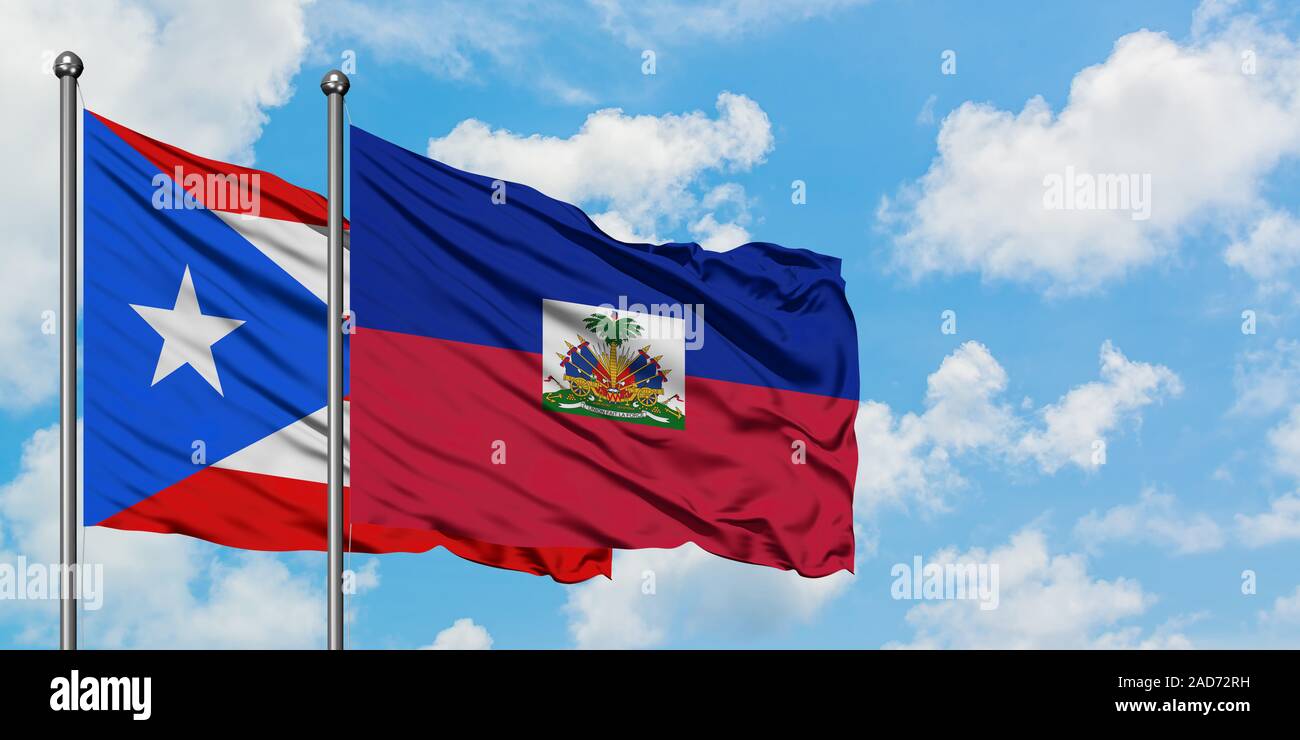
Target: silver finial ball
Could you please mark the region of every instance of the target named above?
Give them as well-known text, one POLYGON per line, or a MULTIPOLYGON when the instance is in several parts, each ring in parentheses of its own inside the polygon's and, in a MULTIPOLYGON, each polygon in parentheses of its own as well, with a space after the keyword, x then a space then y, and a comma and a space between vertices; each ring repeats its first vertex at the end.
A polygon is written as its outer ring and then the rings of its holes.
POLYGON ((54 75, 59 78, 70 76, 75 79, 80 76, 84 68, 81 58, 76 54, 70 51, 66 51, 56 56, 53 66, 54 75))
POLYGON ((323 76, 320 87, 323 93, 327 96, 333 94, 346 95, 350 87, 350 82, 347 76, 342 72, 338 70, 332 70, 323 76))

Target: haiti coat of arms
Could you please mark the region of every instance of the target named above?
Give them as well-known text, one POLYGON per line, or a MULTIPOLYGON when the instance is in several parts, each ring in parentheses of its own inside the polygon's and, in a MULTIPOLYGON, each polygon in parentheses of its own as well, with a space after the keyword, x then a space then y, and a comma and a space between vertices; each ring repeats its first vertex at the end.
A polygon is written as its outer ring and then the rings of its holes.
POLYGON ((597 309, 582 316, 568 337, 558 339, 562 346, 549 346, 557 337, 543 337, 549 344, 543 349, 555 358, 544 363, 543 406, 547 410, 678 429, 685 428, 685 412, 680 381, 671 375, 681 369, 666 366, 666 357, 681 343, 673 337, 654 336, 666 325, 658 317, 623 313, 597 309), (660 353, 654 348, 657 342, 668 345, 660 353))

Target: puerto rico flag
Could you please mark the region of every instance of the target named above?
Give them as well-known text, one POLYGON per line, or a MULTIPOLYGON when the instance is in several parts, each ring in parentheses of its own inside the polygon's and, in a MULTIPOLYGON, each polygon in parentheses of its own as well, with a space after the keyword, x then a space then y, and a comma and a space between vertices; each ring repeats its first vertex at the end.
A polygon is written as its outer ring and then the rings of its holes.
MULTIPOLYGON (((233 547, 277 551, 326 549, 326 201, 320 195, 294 186, 269 173, 205 159, 144 136, 88 111, 84 118, 84 521, 87 526, 182 534, 233 547)), ((429 529, 405 529, 350 522, 345 502, 345 538, 354 552, 419 552, 440 546, 473 561, 574 582, 610 572, 610 552, 603 548, 526 548, 501 546, 470 538, 450 538, 429 529)))
POLYGON ((358 257, 351 280, 358 332, 353 336, 354 516, 359 521, 535 546, 669 548, 691 541, 719 556, 821 576, 853 567, 852 499, 857 459, 853 425, 859 393, 856 333, 837 258, 760 242, 715 254, 692 244, 628 244, 609 238, 579 209, 521 185, 467 173, 415 154, 354 127, 351 131, 351 189, 354 244, 358 257))

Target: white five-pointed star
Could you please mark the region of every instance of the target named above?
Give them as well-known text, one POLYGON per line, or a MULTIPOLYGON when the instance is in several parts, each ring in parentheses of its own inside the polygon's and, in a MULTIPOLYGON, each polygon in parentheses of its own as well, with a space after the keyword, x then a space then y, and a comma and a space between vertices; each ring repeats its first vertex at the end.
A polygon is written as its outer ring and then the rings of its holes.
POLYGON ((164 340, 151 386, 156 384, 176 370, 188 364, 220 394, 224 397, 211 346, 244 323, 244 321, 201 314, 191 275, 187 264, 173 309, 168 309, 134 305, 130 305, 164 340))

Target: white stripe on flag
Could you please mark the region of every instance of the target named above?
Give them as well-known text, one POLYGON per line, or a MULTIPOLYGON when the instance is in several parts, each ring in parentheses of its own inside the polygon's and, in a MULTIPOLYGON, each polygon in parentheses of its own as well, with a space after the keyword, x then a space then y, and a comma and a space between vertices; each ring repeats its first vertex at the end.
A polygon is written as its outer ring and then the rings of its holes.
MULTIPOLYGON (((328 239, 323 227, 315 227, 299 222, 274 219, 221 211, 214 211, 225 223, 242 236, 323 302, 327 302, 327 265, 328 239)), ((350 307, 350 250, 344 249, 344 307, 350 307)), ((345 247, 349 246, 349 233, 345 231, 345 247)))
MULTIPOLYGON (((326 431, 327 409, 323 408, 265 437, 213 464, 212 467, 326 484, 327 448, 326 431)), ((350 401, 344 401, 344 486, 349 485, 350 401)))

